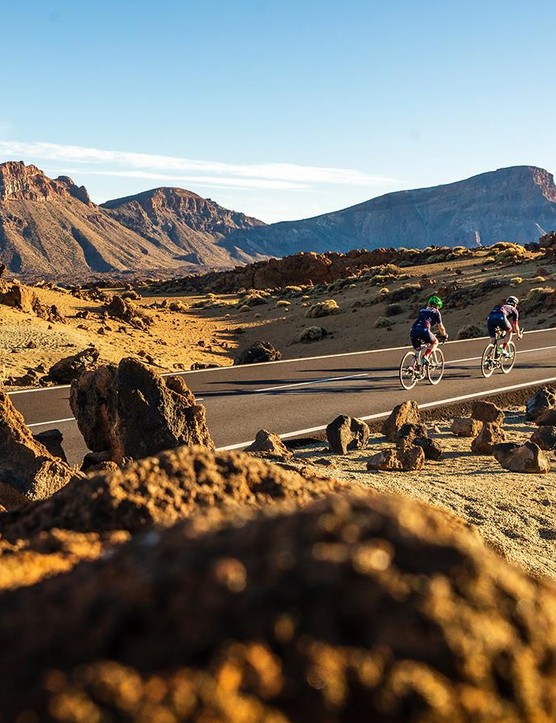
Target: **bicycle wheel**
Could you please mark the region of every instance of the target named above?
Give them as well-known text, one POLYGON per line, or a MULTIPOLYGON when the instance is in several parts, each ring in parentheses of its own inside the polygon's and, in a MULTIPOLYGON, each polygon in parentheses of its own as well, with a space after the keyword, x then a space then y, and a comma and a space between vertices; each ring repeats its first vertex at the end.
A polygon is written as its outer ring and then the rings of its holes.
POLYGON ((485 348, 482 354, 481 361, 481 371, 482 375, 486 378, 490 377, 493 373, 495 366, 495 344, 489 343, 485 348))
POLYGON ((501 369, 504 374, 508 374, 512 369, 515 363, 516 355, 516 348, 514 342, 510 341, 507 346, 506 350, 509 356, 502 356, 500 360, 501 369))
POLYGON ((442 350, 436 348, 427 358, 428 363, 426 368, 427 378, 430 384, 435 385, 439 383, 442 378, 444 371, 444 356, 442 350))
POLYGON ((409 351, 404 356, 401 361, 399 369, 399 379, 401 384, 404 389, 409 390, 415 386, 418 380, 418 377, 414 366, 416 357, 414 352, 409 351))

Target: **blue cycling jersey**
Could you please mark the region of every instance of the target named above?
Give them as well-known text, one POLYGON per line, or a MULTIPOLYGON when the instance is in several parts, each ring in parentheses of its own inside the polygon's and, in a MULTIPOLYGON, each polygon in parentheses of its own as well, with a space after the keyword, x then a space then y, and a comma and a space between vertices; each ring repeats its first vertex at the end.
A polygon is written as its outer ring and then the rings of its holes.
POLYGON ((434 325, 442 323, 441 315, 439 310, 434 308, 426 307, 419 311, 417 318, 412 327, 412 329, 429 329, 434 325))
POLYGON ((510 321, 514 323, 518 322, 519 314, 518 309, 509 304, 505 303, 495 306, 494 309, 490 312, 489 316, 504 316, 510 321))

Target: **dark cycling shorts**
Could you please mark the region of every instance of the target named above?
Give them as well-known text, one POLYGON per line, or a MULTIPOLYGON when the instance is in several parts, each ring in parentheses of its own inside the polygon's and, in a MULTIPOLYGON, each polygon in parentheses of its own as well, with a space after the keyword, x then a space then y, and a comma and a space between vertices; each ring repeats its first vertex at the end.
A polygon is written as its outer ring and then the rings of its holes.
POLYGON ((421 347, 422 344, 431 344, 437 339, 430 329, 423 328, 421 329, 412 329, 410 333, 410 338, 414 349, 417 350, 421 347))
POLYGON ((497 333, 498 328, 504 332, 511 330, 512 326, 507 318, 504 314, 490 314, 487 320, 487 325, 490 338, 495 338, 497 333))

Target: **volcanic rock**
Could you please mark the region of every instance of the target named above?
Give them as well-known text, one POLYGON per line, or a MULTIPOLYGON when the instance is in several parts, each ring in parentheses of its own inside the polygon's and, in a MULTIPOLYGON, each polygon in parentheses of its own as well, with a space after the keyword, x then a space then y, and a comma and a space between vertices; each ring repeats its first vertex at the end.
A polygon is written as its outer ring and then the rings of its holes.
POLYGON ((296 341, 302 343, 309 343, 315 341, 319 341, 328 335, 328 331, 322 327, 318 326, 305 327, 296 337, 296 341))
POLYGON ((239 353, 234 361, 234 365, 261 363, 280 360, 282 356, 281 352, 274 348, 270 342, 262 341, 256 341, 248 348, 239 353))
POLYGON ((549 472, 551 468, 550 461, 542 449, 535 443, 529 441, 522 445, 514 443, 502 443, 494 445, 493 450, 493 455, 501 465, 505 469, 515 472, 539 474, 544 474, 549 472))
POLYGON ((381 430, 383 435, 385 435, 388 441, 395 442, 397 438, 397 434, 400 428, 405 424, 421 424, 421 415, 417 403, 411 400, 407 400, 394 408, 388 418, 383 422, 381 430))
POLYGON ((488 455, 492 454, 494 445, 498 444, 505 441, 506 435, 503 429, 498 424, 490 422, 483 422, 483 426, 477 437, 472 440, 471 449, 475 454, 484 455, 488 455))
POLYGON ((544 410, 534 419, 536 425, 543 426, 556 426, 556 408, 552 408, 544 410))
POLYGON ((340 415, 333 420, 326 428, 326 434, 330 449, 332 453, 343 455, 352 450, 362 449, 366 446, 370 433, 368 425, 362 420, 344 415, 340 415))
POLYGON ((494 403, 482 400, 474 400, 472 406, 471 417, 476 420, 484 422, 494 423, 500 425, 504 422, 504 412, 498 407, 494 403))
POLYGON ((455 417, 452 422, 450 430, 454 435, 464 437, 475 437, 479 434, 482 425, 479 421, 470 417, 455 417))
POLYGON ((135 328, 142 330, 146 330, 152 323, 153 319, 146 313, 137 307, 128 299, 118 295, 114 294, 111 301, 106 307, 109 314, 128 323, 135 328))
POLYGON ((123 358, 117 367, 111 366, 101 367, 94 372, 85 375, 72 384, 70 392, 70 405, 89 449, 95 452, 109 452, 108 458, 121 464, 125 458, 143 458, 182 445, 200 444, 212 449, 213 445, 207 426, 204 406, 196 404, 195 398, 181 377, 162 377, 137 360, 130 358, 123 358))
POLYGON ((242 508, 282 504, 303 505, 326 494, 347 489, 344 483, 316 476, 306 477, 247 454, 232 452, 216 453, 201 446, 183 447, 130 463, 123 469, 101 472, 76 480, 48 499, 21 508, 0 519, 0 534, 6 538, 16 540, 56 527, 77 532, 103 532, 113 530, 126 530, 133 533, 147 527, 172 525, 181 519, 203 514, 214 516, 219 511, 229 515, 242 508))
POLYGON ((278 435, 263 429, 258 431, 253 442, 249 446, 245 447, 244 452, 247 452, 261 456, 272 458, 288 459, 292 457, 293 453, 289 450, 278 435))
POLYGON ((438 441, 426 436, 413 437, 412 444, 422 448, 426 459, 437 461, 441 458, 443 451, 441 446, 438 441))
POLYGON ((551 586, 537 581, 494 555, 450 516, 403 498, 360 494, 328 498, 296 512, 251 520, 225 528, 215 535, 192 536, 188 524, 140 537, 107 557, 23 590, 4 593, 0 605, 0 692, 6 719, 46 719, 48 714, 72 703, 74 711, 91 711, 118 719, 163 719, 182 719, 192 703, 207 717, 225 700, 238 696, 255 720, 351 721, 464 720, 491 723, 494 710, 498 720, 553 720, 556 715, 556 594, 551 586), (190 694, 200 685, 193 675, 202 675, 212 700, 190 694), (79 671, 104 661, 105 674, 83 676, 79 671), (147 695, 146 678, 154 679, 147 695))
POLYGON ((57 384, 70 384, 84 373, 96 369, 99 365, 99 360, 100 352, 94 347, 87 347, 87 348, 75 354, 61 359, 49 368, 47 378, 51 381, 57 384))
POLYGON ((421 423, 417 424, 413 423, 404 423, 397 431, 395 440, 397 444, 402 444, 404 443, 411 444, 416 437, 428 437, 428 431, 427 426, 421 423))
POLYGON ((536 444, 543 450, 551 450, 556 449, 556 426, 552 425, 547 425, 545 426, 539 426, 533 433, 530 439, 530 441, 536 444))
POLYGON ((379 452, 369 458, 366 465, 367 470, 396 471, 416 471, 423 468, 425 459, 425 454, 423 449, 419 446, 409 444, 401 445, 394 449, 386 449, 379 452))
POLYGON ((7 510, 29 501, 44 499, 63 487, 72 480, 82 478, 81 474, 50 453, 46 447, 34 439, 21 414, 14 408, 10 399, 6 393, 0 391, 0 502, 7 510))
POLYGON ((67 458, 62 445, 63 435, 61 431, 57 429, 52 429, 32 435, 36 441, 45 446, 48 451, 55 457, 60 458, 63 462, 67 463, 67 458))
POLYGON ((526 419, 534 422, 539 415, 548 410, 556 407, 556 388, 552 387, 543 387, 534 394, 533 397, 529 398, 526 403, 526 419))

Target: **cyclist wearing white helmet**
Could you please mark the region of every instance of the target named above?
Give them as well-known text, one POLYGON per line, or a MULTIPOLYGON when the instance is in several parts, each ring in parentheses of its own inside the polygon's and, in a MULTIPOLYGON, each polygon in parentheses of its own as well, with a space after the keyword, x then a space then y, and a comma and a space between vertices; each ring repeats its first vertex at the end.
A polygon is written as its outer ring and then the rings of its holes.
POLYGON ((439 332, 446 340, 448 335, 442 321, 440 310, 443 306, 442 300, 437 295, 433 295, 427 299, 427 306, 420 310, 416 320, 413 324, 410 331, 411 342, 414 349, 418 350, 424 342, 428 345, 424 353, 423 357, 424 361, 432 352, 438 346, 439 340, 432 331, 432 326, 437 326, 439 332))
POLYGON ((492 343, 496 345, 496 338, 498 330, 504 333, 502 345, 498 349, 502 354, 507 355, 507 347, 513 333, 522 334, 519 325, 519 313, 517 308, 519 301, 517 297, 513 296, 509 296, 504 303, 495 306, 488 316, 487 321, 488 332, 492 343))

